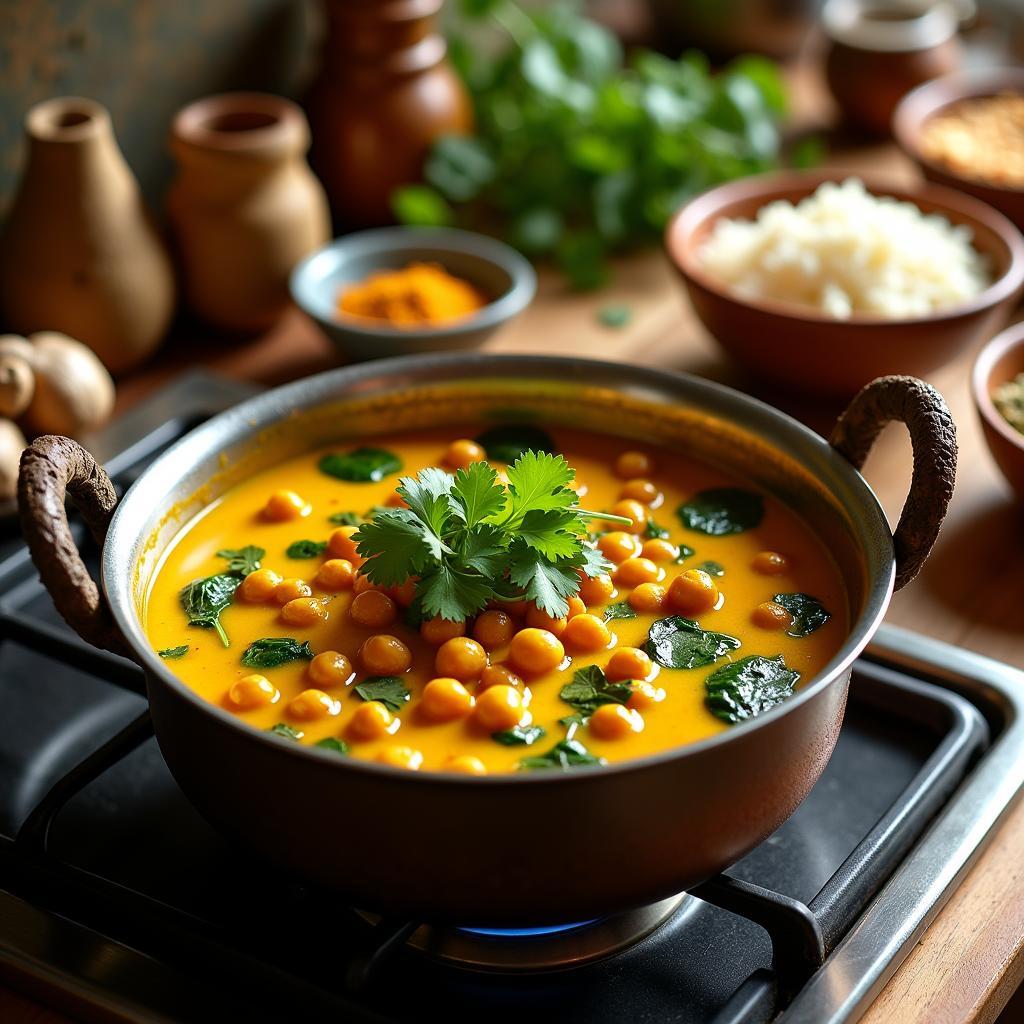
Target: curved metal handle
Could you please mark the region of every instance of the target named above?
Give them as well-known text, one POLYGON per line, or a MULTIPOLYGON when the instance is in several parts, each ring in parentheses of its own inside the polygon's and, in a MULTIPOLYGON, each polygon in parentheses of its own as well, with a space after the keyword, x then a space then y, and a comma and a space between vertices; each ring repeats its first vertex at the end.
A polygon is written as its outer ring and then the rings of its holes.
POLYGON ((34 563, 58 611, 80 637, 97 647, 133 658, 129 647, 114 622, 109 606, 82 560, 68 523, 64 499, 69 497, 84 519, 97 543, 102 544, 118 501, 112 482, 90 453, 72 439, 49 435, 37 438, 22 452, 18 485, 18 501, 21 526, 34 563))
POLYGON ((911 376, 886 376, 872 381, 855 396, 838 420, 830 438, 830 444, 860 470, 882 429, 891 421, 900 421, 908 427, 913 447, 913 473, 909 491, 894 536, 896 564, 895 589, 901 589, 917 575, 937 538, 954 489, 957 455, 956 428, 943 397, 931 385, 911 376))

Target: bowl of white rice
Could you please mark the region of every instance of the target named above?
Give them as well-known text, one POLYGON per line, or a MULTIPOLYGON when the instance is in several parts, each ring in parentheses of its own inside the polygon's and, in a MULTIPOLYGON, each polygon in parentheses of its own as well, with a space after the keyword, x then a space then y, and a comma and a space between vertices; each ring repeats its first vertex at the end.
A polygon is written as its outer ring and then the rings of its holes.
POLYGON ((829 396, 847 396, 875 377, 893 373, 928 374, 979 338, 992 336, 1008 315, 1024 284, 1024 241, 1014 226, 997 211, 963 194, 934 185, 902 190, 871 180, 819 173, 786 172, 748 178, 712 189, 688 203, 670 222, 666 236, 667 251, 683 278, 695 310, 708 331, 750 371, 789 390, 810 391, 829 396))

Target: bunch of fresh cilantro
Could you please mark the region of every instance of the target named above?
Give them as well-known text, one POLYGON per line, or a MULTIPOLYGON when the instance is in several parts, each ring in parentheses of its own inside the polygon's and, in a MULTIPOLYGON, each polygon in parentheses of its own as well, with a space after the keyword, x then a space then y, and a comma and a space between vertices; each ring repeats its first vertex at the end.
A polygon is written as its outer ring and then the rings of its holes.
MULTIPOLYGON (((472 617, 494 599, 526 599, 553 617, 566 615, 568 598, 579 592, 580 571, 591 578, 611 568, 602 554, 586 542, 587 521, 598 515, 579 508, 571 484, 575 473, 562 456, 526 450, 507 470, 508 488, 499 483, 496 470, 486 462, 477 462, 451 475, 438 468, 426 468, 414 478, 402 478, 397 491, 409 507, 381 509, 352 536, 364 561, 360 570, 374 582, 389 587, 416 576, 416 607, 421 615, 459 621, 472 617)), ((617 519, 602 513, 601 519, 617 519)))
POLYGON ((674 61, 648 50, 634 53, 625 67, 617 38, 564 3, 525 11, 510 0, 462 0, 463 15, 486 20, 498 27, 505 43, 496 54, 456 36, 449 51, 474 100, 477 133, 471 137, 444 136, 435 143, 425 165, 426 184, 402 188, 392 197, 396 215, 405 223, 427 225, 459 223, 499 234, 530 256, 553 259, 577 288, 604 284, 611 252, 658 240, 669 216, 690 196, 717 183, 774 167, 779 153, 778 125, 786 107, 785 90, 775 65, 762 57, 743 57, 713 76, 703 55, 691 52, 674 61))

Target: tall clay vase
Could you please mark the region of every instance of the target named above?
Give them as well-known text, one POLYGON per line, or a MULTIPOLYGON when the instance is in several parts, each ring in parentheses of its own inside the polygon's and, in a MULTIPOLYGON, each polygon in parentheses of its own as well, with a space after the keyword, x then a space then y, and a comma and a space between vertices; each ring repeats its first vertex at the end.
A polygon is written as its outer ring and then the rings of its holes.
POLYGON ((174 275, 167 252, 144 207, 138 185, 117 144, 107 110, 89 99, 62 96, 32 107, 26 119, 29 158, 0 239, 0 316, 6 329, 23 334, 49 329, 67 334, 89 345, 113 373, 124 372, 145 360, 159 344, 168 327, 174 309, 174 275))
POLYGON ((343 226, 360 227, 394 222, 390 199, 395 187, 421 180, 424 161, 432 142, 440 135, 469 133, 473 124, 471 103, 464 87, 446 59, 446 41, 436 30, 435 18, 444 0, 326 0, 328 34, 321 73, 311 90, 306 103, 313 132, 312 163, 327 190, 335 216, 343 226))
POLYGON ((309 129, 303 113, 294 103, 277 96, 254 93, 232 93, 205 98, 184 108, 174 119, 170 146, 180 169, 167 197, 167 211, 178 254, 186 302, 199 317, 230 333, 255 333, 271 327, 289 305, 288 276, 296 263, 330 238, 330 221, 326 195, 304 159, 309 146, 309 129))

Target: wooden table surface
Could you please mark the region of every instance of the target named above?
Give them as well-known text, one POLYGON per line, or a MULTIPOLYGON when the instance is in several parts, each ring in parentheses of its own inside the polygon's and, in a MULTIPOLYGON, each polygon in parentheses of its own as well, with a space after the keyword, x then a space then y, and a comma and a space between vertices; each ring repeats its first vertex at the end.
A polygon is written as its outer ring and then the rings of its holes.
MULTIPOLYGON (((943 532, 921 577, 894 599, 886 621, 968 648, 1018 667, 1024 667, 1024 517, 990 458, 970 398, 968 381, 973 352, 969 352, 930 377, 946 398, 958 425, 961 454, 957 488, 943 532)), ((973 870, 864 1018, 871 1024, 994 1021, 1024 974, 1024 804, 1016 805, 973 870)), ((487 344, 487 352, 554 353, 624 361, 701 374, 766 398, 826 433, 839 409, 813 406, 767 392, 731 365, 697 323, 662 254, 654 250, 619 263, 612 287, 590 296, 568 293, 555 277, 543 273, 538 301, 520 318, 487 344), (618 331, 599 325, 596 311, 610 303, 628 303, 633 319, 618 331)), ((143 400, 155 387, 189 366, 202 365, 233 377, 274 384, 339 364, 327 339, 295 311, 264 337, 231 346, 182 327, 179 340, 170 342, 153 366, 119 385, 119 411, 143 400)), ((894 523, 911 477, 910 446, 901 427, 888 427, 864 470, 894 523)), ((853 150, 830 162, 838 168, 887 176, 896 181, 915 181, 915 172, 891 146, 881 145, 853 150)), ((46 1024, 65 1019, 0 990, 0 1020, 46 1024)))

